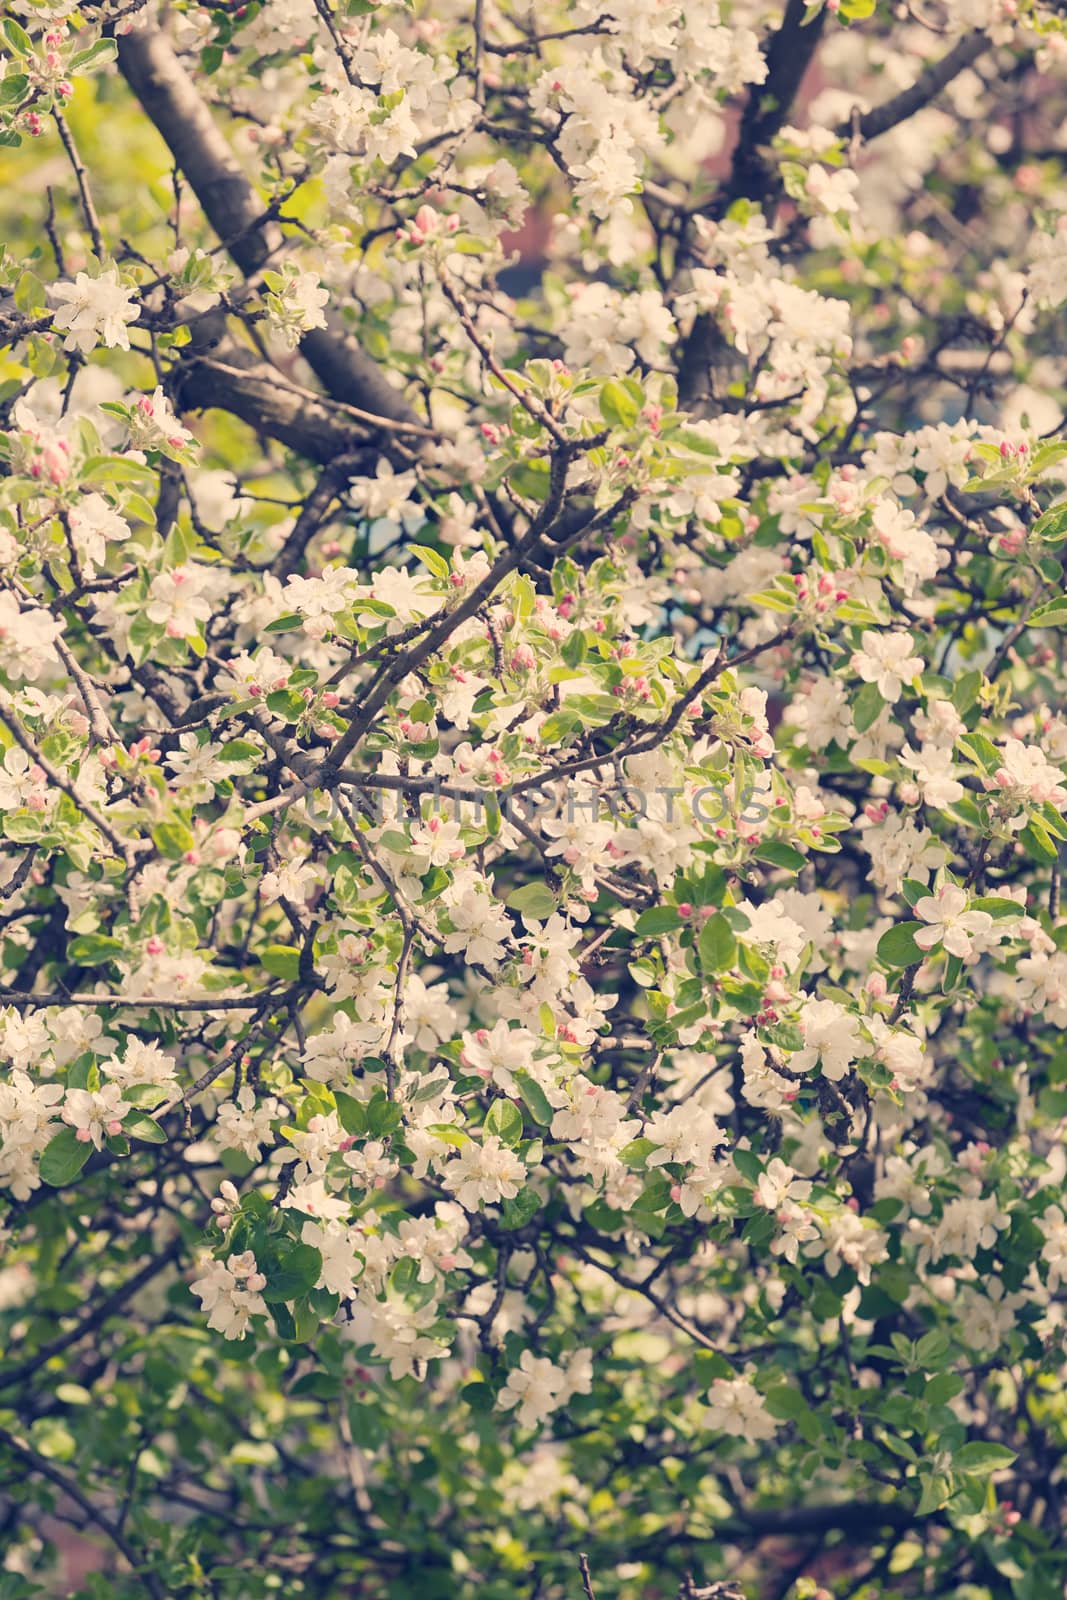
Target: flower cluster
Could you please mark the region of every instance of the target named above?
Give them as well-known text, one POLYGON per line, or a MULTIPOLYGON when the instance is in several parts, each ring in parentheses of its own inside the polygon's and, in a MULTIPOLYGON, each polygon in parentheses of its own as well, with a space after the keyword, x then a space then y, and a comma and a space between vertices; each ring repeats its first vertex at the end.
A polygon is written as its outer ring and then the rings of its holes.
POLYGON ((1060 883, 1067 828, 1066 367, 1055 346, 1067 196, 1060 172, 1067 26, 1052 6, 974 0, 898 17, 858 0, 809 7, 558 0, 543 6, 281 2, 223 8, 18 3, 0 35, 0 334, 0 1343, 13 1352, 0 1461, 11 1495, 1 1592, 44 1594, 47 1528, 72 1505, 118 1550, 114 1597, 398 1594, 410 1577, 463 1600, 572 1595, 578 1552, 595 1553, 597 1600, 672 1593, 690 1571, 798 1600, 820 1591, 1050 1600, 1063 1591, 1056 1469, 1065 1433, 1067 926, 1060 883), (765 1534, 834 1536, 768 1576, 765 1534))

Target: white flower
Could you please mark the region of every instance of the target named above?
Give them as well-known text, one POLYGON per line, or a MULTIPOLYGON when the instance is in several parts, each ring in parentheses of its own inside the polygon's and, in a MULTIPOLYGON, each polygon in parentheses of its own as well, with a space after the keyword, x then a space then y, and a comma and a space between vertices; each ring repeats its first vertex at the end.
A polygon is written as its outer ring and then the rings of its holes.
POLYGON ((63 349, 89 354, 101 339, 106 346, 130 350, 127 326, 140 316, 140 307, 134 303, 129 290, 120 284, 117 267, 112 266, 95 278, 79 271, 73 282, 61 281, 52 286, 53 295, 65 304, 54 314, 53 325, 67 333, 63 349))
POLYGON ((383 456, 378 459, 375 477, 352 477, 347 495, 368 520, 387 520, 399 527, 407 520, 420 516, 420 507, 411 497, 417 483, 417 474, 413 471, 397 473, 388 459, 383 456))
POLYGON ((833 171, 819 165, 813 165, 807 172, 805 183, 805 195, 820 210, 829 214, 858 212, 858 207, 855 192, 859 185, 859 175, 849 169, 833 171))
POLYGON ((453 931, 445 936, 445 950, 449 953, 464 951, 467 963, 489 966, 498 966, 503 956, 505 943, 511 938, 512 930, 504 908, 486 894, 470 889, 448 906, 448 915, 453 931))
POLYGON ((514 1198, 526 1177, 526 1168, 522 1160, 495 1135, 487 1135, 480 1143, 470 1139, 448 1164, 442 1181, 466 1210, 477 1210, 480 1206, 514 1198))
POLYGON ((913 769, 922 788, 923 799, 925 803, 934 807, 946 807, 959 801, 964 795, 964 786, 956 779, 951 746, 924 743, 918 754, 905 744, 900 758, 903 764, 913 769))
POLYGON ((205 623, 211 616, 211 606, 200 596, 206 575, 196 566, 181 566, 156 575, 150 586, 146 614, 151 622, 164 625, 168 637, 185 638, 197 634, 199 623, 205 623))
POLYGON ((733 1379, 717 1378, 707 1395, 709 1407, 705 1417, 708 1429, 757 1442, 772 1438, 778 1426, 767 1410, 763 1398, 748 1379, 738 1377, 733 1379))
POLYGON ((239 1255, 231 1255, 225 1263, 212 1260, 207 1263, 203 1276, 191 1284, 191 1290, 201 1301, 203 1308, 209 1312, 208 1326, 228 1339, 244 1339, 252 1315, 266 1315, 267 1307, 259 1291, 266 1286, 266 1278, 258 1271, 253 1253, 247 1251, 239 1255))
POLYGON ((569 366, 587 368, 594 374, 606 376, 627 372, 635 360, 622 326, 622 309, 625 298, 605 283, 593 282, 581 286, 573 299, 569 318, 562 331, 565 360, 569 366))
MULTIPOLYGON (((12 745, 4 753, 3 765, 0 769, 0 811, 14 810, 26 805, 35 796, 43 798, 46 775, 42 769, 34 763, 20 746, 12 745)), ((33 809, 44 809, 36 805, 33 809)))
POLYGON ((56 1131, 53 1118, 64 1095, 62 1083, 34 1082, 27 1073, 17 1067, 7 1072, 6 1081, 0 1081, 0 1185, 10 1190, 16 1200, 25 1200, 40 1184, 37 1159, 56 1131))
POLYGON ((808 941, 805 929, 786 913, 781 903, 775 899, 756 906, 747 901, 741 902, 738 908, 749 920, 744 936, 748 942, 774 946, 779 961, 788 968, 796 964, 808 941))
POLYGON ((271 1140, 271 1124, 280 1109, 272 1097, 257 1105, 254 1089, 246 1083, 239 1092, 236 1103, 227 1100, 219 1109, 216 1120, 215 1130, 219 1146, 224 1149, 240 1150, 249 1160, 258 1161, 262 1145, 271 1140))
POLYGON ((324 1222, 308 1221, 304 1223, 301 1235, 301 1242, 318 1249, 322 1257, 322 1266, 317 1286, 344 1299, 352 1299, 356 1293, 356 1286, 363 1273, 363 1258, 360 1250, 362 1235, 359 1229, 347 1226, 340 1219, 330 1219, 324 1222))
POLYGON ((218 782, 233 770, 217 758, 218 747, 209 740, 201 745, 196 734, 186 733, 179 736, 179 748, 167 756, 167 766, 175 775, 175 788, 180 791, 191 791, 190 796, 204 800, 210 799, 218 782))
POLYGON ((1060 1206, 1049 1206, 1035 1223, 1044 1236, 1044 1243, 1040 1257, 1049 1267, 1048 1290, 1055 1295, 1059 1289, 1061 1282, 1067 1279, 1067 1220, 1060 1206))
POLYGON ((979 1249, 993 1249, 997 1243, 998 1233, 1009 1225, 1010 1217, 999 1209, 995 1195, 984 1198, 965 1196, 949 1201, 935 1230, 932 1243, 932 1258, 937 1260, 946 1255, 957 1256, 969 1262, 979 1249))
POLYGON ((272 904, 282 898, 299 904, 309 900, 322 881, 321 869, 313 863, 296 858, 282 862, 277 869, 264 874, 261 884, 261 897, 265 903, 272 904))
POLYGON ((327 327, 324 309, 329 301, 329 292, 321 287, 318 273, 306 271, 287 276, 275 293, 268 296, 269 320, 272 327, 280 333, 288 349, 295 349, 303 335, 313 329, 327 327))
POLYGON ((131 530, 125 519, 116 512, 100 494, 94 492, 82 497, 69 511, 69 523, 75 546, 89 576, 106 559, 107 541, 127 541, 131 536, 131 530))
POLYGON ((825 1263, 828 1274, 835 1278, 845 1265, 855 1271, 859 1282, 865 1285, 870 1283, 872 1267, 885 1259, 888 1251, 887 1235, 880 1229, 866 1221, 850 1209, 844 1207, 821 1222, 825 1252, 825 1263))
POLYGON ((1003 791, 1036 804, 1050 803, 1060 810, 1067 802, 1067 789, 1064 785, 1062 772, 1049 762, 1044 752, 1037 745, 1028 745, 1017 739, 1011 738, 1005 740, 1001 756, 1001 765, 994 774, 994 783, 1003 791))
POLYGON ((164 454, 181 456, 193 442, 193 435, 180 424, 161 385, 157 386, 151 396, 142 394, 130 410, 129 426, 131 442, 139 448, 157 450, 164 454))
POLYGON ((113 1055, 101 1062, 101 1069, 110 1080, 124 1087, 132 1085, 149 1085, 157 1087, 168 1087, 174 1083, 176 1076, 175 1060, 155 1044, 131 1036, 127 1039, 123 1058, 113 1055))
POLYGON ((927 926, 915 933, 915 942, 922 950, 929 950, 942 943, 948 954, 966 959, 972 952, 972 937, 989 935, 993 927, 993 919, 988 912, 966 910, 968 902, 967 892, 958 885, 944 883, 935 896, 922 896, 914 906, 915 913, 927 926))
POLYGON ((759 1204, 772 1211, 776 1211, 788 1200, 806 1199, 812 1189, 809 1180, 800 1179, 792 1168, 778 1157, 773 1157, 759 1178, 756 1188, 756 1198, 759 1204))
POLYGON ((21 609, 15 595, 6 589, 0 589, 0 664, 15 677, 34 680, 45 668, 59 664, 53 641, 64 632, 63 623, 38 606, 21 609))
POLYGON ((899 698, 903 686, 923 671, 924 663, 920 657, 912 655, 913 640, 910 632, 877 633, 871 630, 864 630, 861 640, 861 648, 852 655, 852 667, 866 683, 875 683, 884 700, 891 704, 899 698))
POLYGON ((793 1071, 808 1072, 818 1063, 825 1078, 838 1082, 857 1058, 864 1054, 858 1019, 833 1000, 807 999, 802 1006, 797 1020, 804 1042, 804 1048, 792 1056, 789 1065, 793 1071))
POLYGON ((514 1073, 521 1070, 528 1071, 533 1060, 533 1049, 537 1043, 536 1037, 523 1027, 512 1029, 506 1021, 498 1020, 490 1031, 484 1028, 463 1035, 463 1052, 461 1058, 463 1065, 505 1094, 514 1095, 518 1093, 514 1073))
POLYGON ((659 1148, 647 1158, 647 1167, 652 1168, 669 1163, 695 1163, 703 1167, 708 1165, 715 1150, 725 1142, 725 1134, 711 1115, 688 1105, 680 1105, 668 1111, 656 1112, 649 1121, 644 1131, 646 1137, 659 1148))
POLYGON ((118 1084, 108 1083, 96 1091, 73 1088, 67 1090, 62 1111, 63 1119, 75 1129, 78 1139, 84 1142, 92 1142, 97 1149, 101 1148, 106 1137, 120 1135, 122 1120, 132 1108, 121 1099, 122 1091, 118 1084))
POLYGON ((517 1368, 512 1369, 497 1398, 497 1404, 503 1409, 517 1409, 519 1423, 526 1428, 534 1426, 557 1408, 561 1402, 565 1379, 564 1373, 547 1358, 535 1356, 532 1350, 523 1351, 517 1368))

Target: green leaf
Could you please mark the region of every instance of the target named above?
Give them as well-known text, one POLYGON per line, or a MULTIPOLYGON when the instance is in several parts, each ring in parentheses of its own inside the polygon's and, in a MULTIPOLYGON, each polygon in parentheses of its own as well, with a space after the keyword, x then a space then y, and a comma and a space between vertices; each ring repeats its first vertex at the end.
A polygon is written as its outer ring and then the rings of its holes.
POLYGON ((923 1394, 923 1399, 929 1406, 942 1406, 962 1392, 965 1386, 965 1379, 955 1373, 941 1373, 929 1380, 923 1394))
POLYGON ((73 1128, 67 1127, 53 1137, 41 1155, 39 1171, 42 1182, 54 1187, 60 1187, 72 1181, 85 1165, 93 1151, 93 1142, 79 1140, 73 1128))
POLYGON ((937 1328, 928 1332, 919 1339, 916 1348, 916 1359, 919 1365, 925 1368, 941 1365, 951 1349, 951 1342, 948 1335, 943 1329, 937 1328))
POLYGON ((95 62, 101 64, 114 60, 117 55, 117 45, 113 39, 105 38, 98 40, 86 49, 77 52, 67 63, 67 70, 71 77, 75 73, 95 62))
POLYGON ((1058 861, 1059 851, 1049 834, 1042 824, 1033 819, 1017 836, 1031 858, 1041 862, 1054 863, 1058 861))
POLYGON ((478 1380, 466 1384, 460 1392, 459 1397, 466 1402, 472 1411, 479 1415, 488 1415, 493 1411, 495 1404, 495 1395, 491 1386, 484 1381, 478 1380))
MULTIPOLYGON (((368 1131, 372 1138, 381 1138, 396 1132, 399 1128, 403 1119, 400 1106, 389 1100, 383 1091, 376 1090, 367 1107, 367 1119, 368 1131)), ((363 1063, 366 1071, 384 1070, 384 1063, 378 1062, 375 1068, 375 1058, 367 1057, 363 1063)))
POLYGON ((635 930, 638 935, 644 937, 654 937, 673 931, 682 925, 683 921, 676 907, 663 905, 650 908, 640 914, 636 920, 635 930))
POLYGON ((262 1293, 267 1302, 276 1302, 294 1300, 305 1294, 315 1286, 322 1269, 322 1257, 318 1249, 298 1242, 280 1256, 276 1265, 266 1272, 267 1284, 262 1293))
POLYGON ((763 1167, 761 1162, 753 1151, 741 1149, 735 1149, 732 1153, 732 1159, 735 1167, 745 1180, 755 1185, 762 1175, 763 1167))
POLYGON ((654 1142, 644 1137, 639 1137, 631 1141, 620 1150, 619 1155, 620 1160, 628 1167, 634 1169, 640 1169, 644 1167, 648 1156, 652 1154, 657 1147, 654 1142))
POLYGON ((363 1104, 348 1094, 336 1089, 333 1092, 339 1120, 344 1131, 351 1135, 365 1135, 367 1131, 367 1116, 363 1104))
POLYGON ((83 965, 93 966, 113 959, 122 954, 125 947, 121 941, 114 937, 97 934, 80 935, 72 940, 68 948, 68 959, 83 965))
POLYGON ((963 674, 957 681, 952 692, 951 701, 957 711, 962 716, 976 703, 983 680, 984 674, 977 669, 963 674))
POLYGON ((697 943, 701 966, 705 972, 712 973, 723 971, 733 966, 737 955, 737 943, 732 927, 722 912, 717 912, 705 922, 699 934, 697 943))
POLYGON ((865 732, 876 722, 886 703, 876 684, 868 683, 860 690, 852 704, 853 721, 857 732, 861 734, 865 732))
POLYGON ((152 830, 152 840, 161 854, 170 860, 179 860, 195 848, 195 838, 188 825, 176 820, 158 823, 152 830))
POLYGON ((546 885, 541 883, 527 884, 507 896, 505 903, 507 907, 537 921, 542 921, 550 917, 557 909, 557 898, 546 885))
POLYGON ((141 1111, 135 1109, 123 1119, 122 1126, 125 1133, 131 1137, 149 1143, 162 1144, 167 1141, 167 1134, 155 1119, 141 1111))
POLYGON ((771 840, 760 844, 753 852, 757 860, 793 873, 799 872, 806 864, 807 858, 800 850, 784 841, 771 840))
POLYGON ((910 921, 895 925, 884 933, 878 942, 877 951, 878 958, 888 966, 904 968, 920 962, 924 959, 925 953, 915 942, 915 934, 925 925, 918 921, 910 921))
POLYGON ((584 661, 586 656, 586 643, 584 634, 581 629, 576 628, 564 642, 561 648, 561 655, 565 663, 574 670, 578 669, 584 661))
POLYGON ((1067 626, 1067 596, 1060 596, 1034 609, 1028 619, 1028 625, 1036 627, 1051 627, 1067 626))
POLYGON ((219 760, 229 763, 243 763, 249 761, 258 761, 263 753, 260 747, 251 741, 240 739, 235 739, 226 743, 219 752, 219 760))
POLYGON ((988 1476, 1011 1465, 1015 1461, 1017 1453, 1002 1445, 981 1441, 971 1441, 953 1455, 953 1470, 972 1476, 988 1476))
POLYGON ((540 730, 540 740, 543 745, 550 746, 557 744, 568 737, 580 724, 580 719, 572 711, 553 712, 543 720, 540 730))
POLYGON ((25 57, 33 54, 33 43, 29 34, 12 18, 7 18, 3 23, 3 31, 12 49, 19 55, 25 57))
POLYGON ((270 693, 266 698, 266 705, 271 712, 288 722, 297 722, 308 708, 301 695, 286 688, 270 693))
POLYGON ((448 579, 450 572, 448 561, 437 551, 427 546, 419 544, 414 544, 408 547, 438 579, 448 579))
POLYGON ((1003 755, 986 735, 979 732, 975 732, 960 737, 957 742, 958 748, 966 755, 982 770, 990 774, 994 773, 1003 763, 1003 755))
POLYGON ((554 1115, 552 1107, 540 1085, 526 1072, 520 1071, 515 1073, 515 1081, 524 1102, 535 1120, 542 1126, 550 1125, 554 1115))
POLYGON ((521 1111, 512 1101, 505 1099, 497 1099, 491 1106, 485 1121, 485 1128, 487 1133, 498 1136, 504 1145, 513 1146, 522 1138, 524 1127, 521 1111))
POLYGON ((971 903, 971 909, 983 911, 998 920, 1010 917, 1021 917, 1024 913, 1024 908, 1014 901, 1006 897, 998 896, 981 896, 975 898, 971 903))
POLYGON ((297 947, 274 944, 267 946, 260 956, 260 964, 270 974, 289 982, 294 982, 298 979, 301 953, 297 947))
POLYGON ((922 1489, 916 1515, 923 1516, 930 1515, 946 1504, 952 1493, 951 1480, 944 1474, 920 1474, 922 1489))
POLYGON ((501 1224, 505 1229, 514 1230, 523 1227, 534 1215, 540 1207, 541 1201, 536 1191, 531 1187, 522 1190, 512 1199, 506 1199, 501 1208, 501 1224))
POLYGON ((29 77, 24 74, 12 74, 0 81, 0 105, 10 105, 21 101, 29 86, 29 77))
POLYGON ((795 1420, 808 1412, 808 1405, 800 1391, 788 1385, 783 1384, 770 1387, 764 1394, 764 1399, 767 1409, 771 1415, 780 1420, 795 1420))
POLYGON ((1067 538, 1067 502, 1050 509, 1037 518, 1030 530, 1031 535, 1051 544, 1058 543, 1067 538))
POLYGON ((640 413, 639 403, 624 384, 613 379, 607 381, 602 388, 600 398, 600 410, 604 420, 612 426, 630 428, 636 421, 640 413))

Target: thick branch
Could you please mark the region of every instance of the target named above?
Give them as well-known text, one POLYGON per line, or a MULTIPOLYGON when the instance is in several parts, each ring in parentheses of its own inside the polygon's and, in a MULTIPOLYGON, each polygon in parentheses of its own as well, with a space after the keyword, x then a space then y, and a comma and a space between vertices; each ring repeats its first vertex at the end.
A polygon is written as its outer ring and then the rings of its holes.
MULTIPOLYGON (((804 22, 808 0, 788 0, 782 22, 767 51, 767 78, 762 85, 753 85, 745 107, 728 181, 717 194, 712 209, 715 216, 723 216, 734 201, 745 197, 761 203, 777 188, 777 177, 767 164, 766 147, 784 123, 819 42, 826 14, 824 9, 809 24, 804 22)), ((716 324, 708 313, 698 316, 682 351, 678 374, 679 396, 682 405, 691 405, 708 395, 709 370, 720 340, 716 324)))
POLYGON ((769 177, 763 150, 783 126, 821 37, 826 15, 825 8, 807 24, 804 19, 808 6, 807 0, 788 0, 782 22, 766 54, 767 76, 763 84, 752 87, 744 112, 726 193, 717 201, 716 210, 721 215, 734 200, 743 197, 758 199, 769 177))
POLYGON ((226 360, 199 356, 175 370, 172 377, 176 402, 185 410, 221 409, 240 417, 258 432, 275 439, 308 459, 325 465, 369 442, 369 431, 328 403, 284 383, 276 371, 228 341, 223 352, 226 360))
POLYGON ((862 140, 870 140, 883 135, 927 106, 956 77, 990 47, 992 42, 987 33, 976 31, 963 38, 939 60, 928 65, 919 76, 914 84, 858 118, 854 128, 850 122, 837 130, 840 137, 856 135, 862 140))
MULTIPOLYGON (((281 242, 281 229, 261 222, 263 207, 192 81, 162 31, 146 27, 118 39, 120 69, 145 111, 162 136, 235 263, 249 276, 259 271, 281 242)), ((301 341, 300 350, 331 396, 346 403, 393 420, 417 421, 403 397, 348 333, 341 318, 333 316, 329 328, 310 331, 301 341)))

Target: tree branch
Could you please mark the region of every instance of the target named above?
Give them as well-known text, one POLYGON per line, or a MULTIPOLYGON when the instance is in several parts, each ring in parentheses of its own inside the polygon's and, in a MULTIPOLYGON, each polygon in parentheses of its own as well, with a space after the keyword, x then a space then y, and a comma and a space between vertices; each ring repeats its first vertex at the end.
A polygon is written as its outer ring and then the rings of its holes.
MULTIPOLYGON (((257 273, 283 240, 277 224, 262 224, 262 205, 189 76, 162 31, 149 26, 118 38, 118 65, 146 113, 163 138, 233 260, 247 277, 257 273)), ((332 398, 393 420, 418 422, 403 396, 346 330, 343 320, 334 314, 327 329, 314 329, 301 339, 300 350, 332 398)))
POLYGON ((976 31, 961 39, 946 55, 926 67, 913 85, 858 118, 854 128, 851 122, 843 124, 837 129, 839 137, 857 136, 862 141, 869 141, 886 133, 924 108, 954 79, 991 46, 992 42, 987 33, 976 31))

